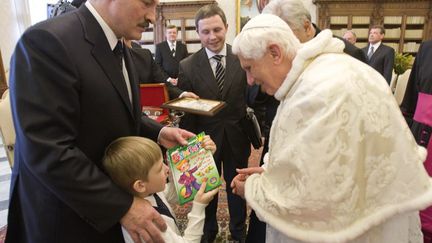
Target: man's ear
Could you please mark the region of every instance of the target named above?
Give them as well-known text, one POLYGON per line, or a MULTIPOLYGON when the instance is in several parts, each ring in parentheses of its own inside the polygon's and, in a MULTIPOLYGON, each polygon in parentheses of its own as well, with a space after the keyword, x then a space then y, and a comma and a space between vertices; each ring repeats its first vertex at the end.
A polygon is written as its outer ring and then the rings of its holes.
POLYGON ((303 26, 305 30, 306 36, 308 40, 312 39, 314 37, 315 33, 312 23, 308 20, 305 20, 303 26))
POLYGON ((281 47, 275 44, 270 44, 268 48, 270 54, 273 60, 273 63, 276 64, 280 64, 282 60, 282 52, 281 47))
POLYGON ((147 182, 145 182, 141 180, 136 180, 133 184, 133 189, 137 192, 142 193, 146 192, 146 190, 147 182))

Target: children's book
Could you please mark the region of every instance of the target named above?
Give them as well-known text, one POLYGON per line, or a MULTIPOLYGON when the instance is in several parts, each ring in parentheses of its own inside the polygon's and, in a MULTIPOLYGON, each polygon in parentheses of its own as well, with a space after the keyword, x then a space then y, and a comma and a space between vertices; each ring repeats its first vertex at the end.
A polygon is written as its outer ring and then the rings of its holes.
POLYGON ((181 146, 179 145, 167 150, 167 158, 174 181, 173 180, 178 196, 180 205, 193 200, 203 181, 207 181, 205 192, 209 191, 217 187, 221 184, 221 180, 212 154, 210 150, 207 150, 202 147, 202 141, 206 133, 202 132, 201 133, 189 139, 187 146, 181 146))

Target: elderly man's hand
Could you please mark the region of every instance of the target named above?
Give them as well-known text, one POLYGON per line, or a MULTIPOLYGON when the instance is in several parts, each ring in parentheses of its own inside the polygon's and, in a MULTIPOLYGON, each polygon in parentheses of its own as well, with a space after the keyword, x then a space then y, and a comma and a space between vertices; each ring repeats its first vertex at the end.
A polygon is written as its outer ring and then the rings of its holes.
POLYGON ((243 199, 245 198, 244 194, 244 190, 245 182, 247 178, 247 175, 241 174, 237 174, 233 179, 231 183, 232 192, 237 195, 243 198, 243 199))
POLYGON ((135 243, 141 243, 140 237, 146 242, 164 243, 161 231, 165 231, 167 227, 165 222, 161 216, 151 205, 148 201, 134 196, 133 202, 128 212, 123 217, 120 221, 121 225, 128 231, 135 243))
POLYGON ((246 179, 252 174, 259 173, 263 173, 264 169, 260 167, 251 167, 249 168, 237 169, 235 170, 239 173, 233 179, 231 183, 232 192, 237 195, 243 198, 245 197, 244 194, 244 190, 246 179))
POLYGON ((248 168, 236 169, 237 173, 247 175, 247 176, 257 173, 261 174, 264 170, 262 167, 250 167, 248 168))
POLYGON ((170 148, 174 146, 179 144, 183 145, 183 146, 188 144, 187 141, 188 138, 195 136, 196 135, 192 133, 183 129, 171 127, 163 127, 160 132, 159 137, 159 144, 167 148, 170 148))

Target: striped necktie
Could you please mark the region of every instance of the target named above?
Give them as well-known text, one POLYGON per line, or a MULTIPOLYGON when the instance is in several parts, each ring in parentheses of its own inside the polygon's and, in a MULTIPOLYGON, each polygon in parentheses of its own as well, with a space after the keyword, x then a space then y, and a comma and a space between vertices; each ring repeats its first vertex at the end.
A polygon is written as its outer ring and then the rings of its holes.
POLYGON ((174 43, 170 43, 171 49, 171 53, 174 58, 175 56, 175 47, 174 43))
POLYGON ((212 58, 216 60, 217 63, 215 75, 217 83, 220 92, 221 94, 223 89, 224 83, 225 69, 221 61, 223 56, 221 55, 216 55, 212 57, 212 58))
POLYGON ((375 47, 371 46, 367 55, 368 60, 370 60, 374 52, 374 48, 375 47))

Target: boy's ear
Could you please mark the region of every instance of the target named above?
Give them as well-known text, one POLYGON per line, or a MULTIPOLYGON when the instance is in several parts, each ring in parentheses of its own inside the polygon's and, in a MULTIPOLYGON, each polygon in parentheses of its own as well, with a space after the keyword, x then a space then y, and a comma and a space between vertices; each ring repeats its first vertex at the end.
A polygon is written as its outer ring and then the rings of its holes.
POLYGON ((141 193, 147 192, 146 191, 146 189, 147 183, 141 180, 136 180, 133 184, 133 189, 138 192, 141 193))

